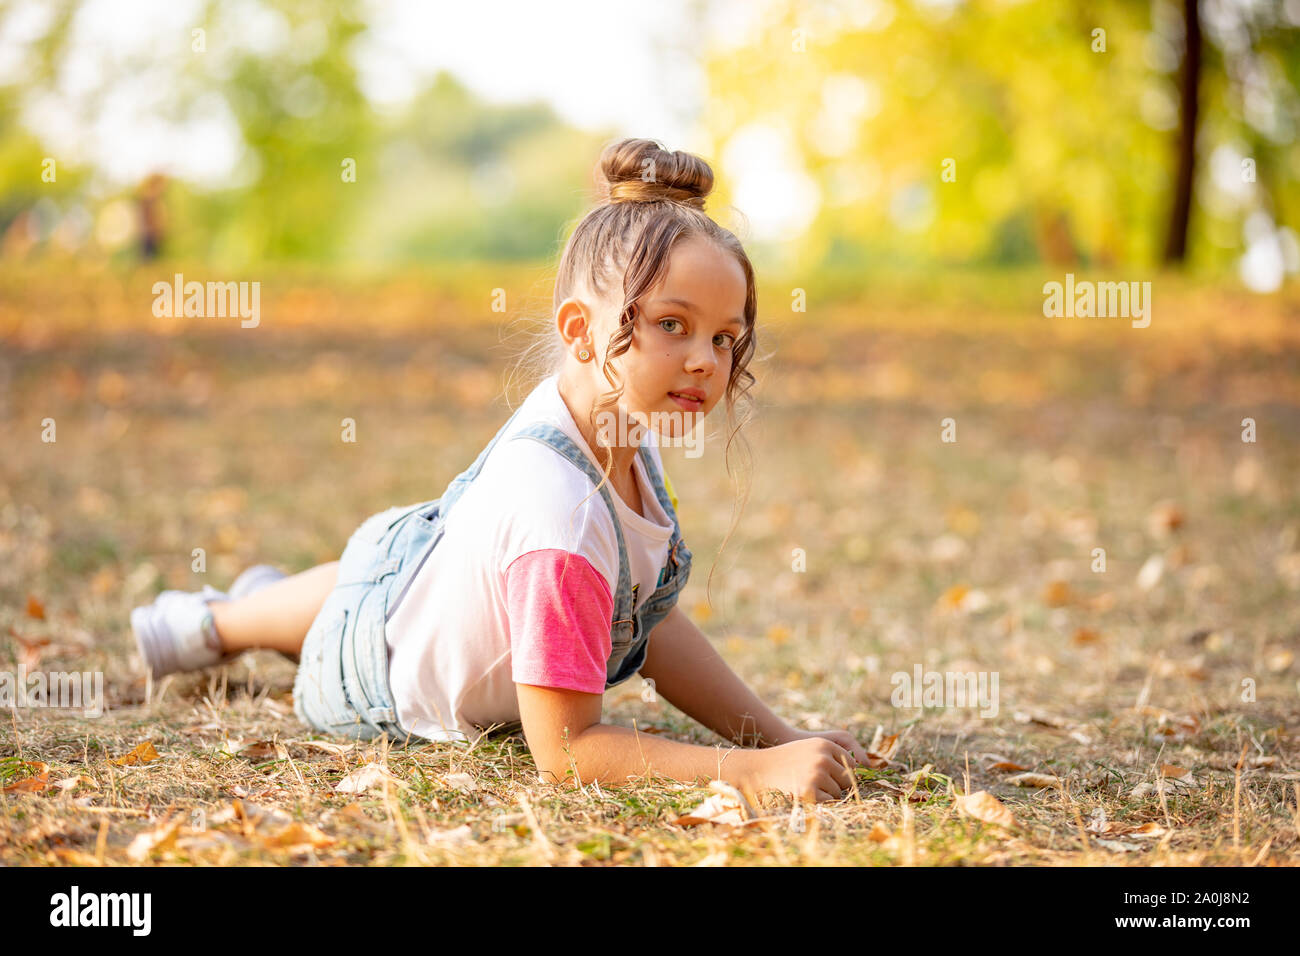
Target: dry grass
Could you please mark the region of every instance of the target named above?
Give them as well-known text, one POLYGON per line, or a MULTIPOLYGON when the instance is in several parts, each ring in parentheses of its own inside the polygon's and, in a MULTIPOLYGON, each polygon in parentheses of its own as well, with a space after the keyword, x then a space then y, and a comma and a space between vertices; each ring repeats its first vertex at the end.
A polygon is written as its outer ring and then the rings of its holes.
MULTIPOLYGON (((775 355, 761 366, 752 497, 706 593, 705 582, 731 516, 732 491, 717 441, 697 460, 666 452, 696 568, 682 603, 749 683, 795 725, 900 735, 893 767, 859 772, 855 793, 790 827, 791 802, 771 794, 772 825, 741 829, 672 823, 709 791, 660 779, 573 792, 539 784, 522 736, 494 735, 472 746, 349 744, 314 734, 291 714, 292 664, 261 651, 225 669, 146 684, 135 661, 127 614, 163 587, 227 586, 242 567, 267 560, 294 571, 334 558, 360 519, 387 506, 435 497, 505 419, 497 398, 507 365, 494 314, 471 310, 497 287, 534 293, 526 272, 431 287, 417 278, 326 287, 317 278, 264 291, 262 326, 246 331, 230 320, 175 320, 164 330, 148 314, 150 276, 0 277, 0 373, 10 385, 0 419, 0 669, 103 671, 108 712, 94 720, 36 707, 5 712, 0 738, 0 849, 5 863, 919 864, 1294 864, 1300 860, 1300 685, 1300 495, 1300 309, 1294 296, 1259 299, 1160 280, 1152 328, 1132 331, 1122 320, 1041 318, 1041 275, 1002 288, 968 279, 960 296, 919 287, 868 291, 856 300, 825 307, 809 282, 811 311, 769 321, 763 340, 775 355), (891 706, 891 674, 924 670, 998 672, 999 712, 891 706), (1014 829, 979 823, 959 812, 961 793, 990 791, 1014 813, 1014 829), (344 776, 370 761, 385 764, 395 781, 356 795, 335 790, 344 776), (1004 761, 1053 778, 1051 786, 1015 787, 1004 761), (158 757, 137 765, 112 762, 148 741, 158 757), (341 418, 356 418, 359 444, 339 442, 341 418), (1242 418, 1257 420, 1258 443, 1241 442, 1242 418), (190 572, 191 551, 206 549, 207 574, 190 572), (57 443, 39 440, 44 417, 57 420, 57 443), (957 420, 957 443, 939 441, 945 417, 957 420), (1094 547, 1106 548, 1106 573, 1091 571, 1094 547), (806 572, 792 571, 794 548, 806 553, 806 572)), ((607 695, 606 719, 697 742, 717 739, 667 704, 644 702, 631 682, 607 695)), ((772 287, 759 300, 783 308, 789 291, 772 287)))

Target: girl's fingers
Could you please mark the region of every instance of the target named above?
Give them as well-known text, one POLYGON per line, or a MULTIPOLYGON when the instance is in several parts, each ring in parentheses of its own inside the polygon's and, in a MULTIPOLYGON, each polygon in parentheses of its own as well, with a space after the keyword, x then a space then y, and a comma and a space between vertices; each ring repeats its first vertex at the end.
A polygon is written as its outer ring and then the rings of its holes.
POLYGON ((867 752, 848 731, 835 731, 821 735, 826 739, 836 744, 845 750, 851 757, 850 764, 855 760, 862 765, 867 765, 867 752))
POLYGON ((844 731, 835 742, 839 743, 847 749, 859 763, 865 766, 868 760, 866 751, 856 740, 851 734, 844 731))
POLYGON ((822 773, 817 777, 814 785, 832 795, 834 799, 840 799, 845 791, 851 788, 851 778, 847 777, 842 767, 835 771, 822 773))

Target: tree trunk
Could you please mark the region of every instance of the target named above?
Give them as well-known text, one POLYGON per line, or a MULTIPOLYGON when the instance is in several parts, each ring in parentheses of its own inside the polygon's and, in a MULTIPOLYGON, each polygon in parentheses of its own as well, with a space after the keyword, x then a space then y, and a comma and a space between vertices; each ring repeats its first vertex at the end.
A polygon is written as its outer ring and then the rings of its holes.
POLYGON ((1177 175, 1164 253, 1165 264, 1182 264, 1186 257, 1188 232, 1195 173, 1195 147, 1199 101, 1199 83, 1201 71, 1202 39, 1199 16, 1198 0, 1183 0, 1185 28, 1185 50, 1180 71, 1180 96, 1177 150, 1177 175))

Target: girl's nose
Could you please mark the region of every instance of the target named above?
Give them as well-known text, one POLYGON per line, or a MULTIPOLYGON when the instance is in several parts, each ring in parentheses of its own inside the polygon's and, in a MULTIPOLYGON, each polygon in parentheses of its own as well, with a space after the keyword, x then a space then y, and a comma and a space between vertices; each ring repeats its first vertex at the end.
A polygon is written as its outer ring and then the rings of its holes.
POLYGON ((698 346, 692 349, 687 362, 688 370, 694 373, 711 373, 717 367, 717 360, 711 340, 706 340, 702 348, 698 346))

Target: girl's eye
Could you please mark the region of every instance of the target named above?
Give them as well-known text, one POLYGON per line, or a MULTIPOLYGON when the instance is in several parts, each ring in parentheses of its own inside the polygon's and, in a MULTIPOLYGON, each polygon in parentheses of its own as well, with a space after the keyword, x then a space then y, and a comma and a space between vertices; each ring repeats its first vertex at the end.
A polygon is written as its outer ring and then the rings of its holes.
POLYGON ((724 348, 730 350, 734 345, 736 338, 735 336, 729 333, 720 333, 715 337, 715 341, 720 338, 726 339, 727 341, 725 345, 719 345, 720 348, 724 348))
MULTIPOLYGON (((681 320, 670 318, 660 319, 658 324, 663 327, 665 323, 670 323, 676 326, 681 326, 681 320)), ((665 331, 673 331, 670 329, 665 329, 665 331)))

